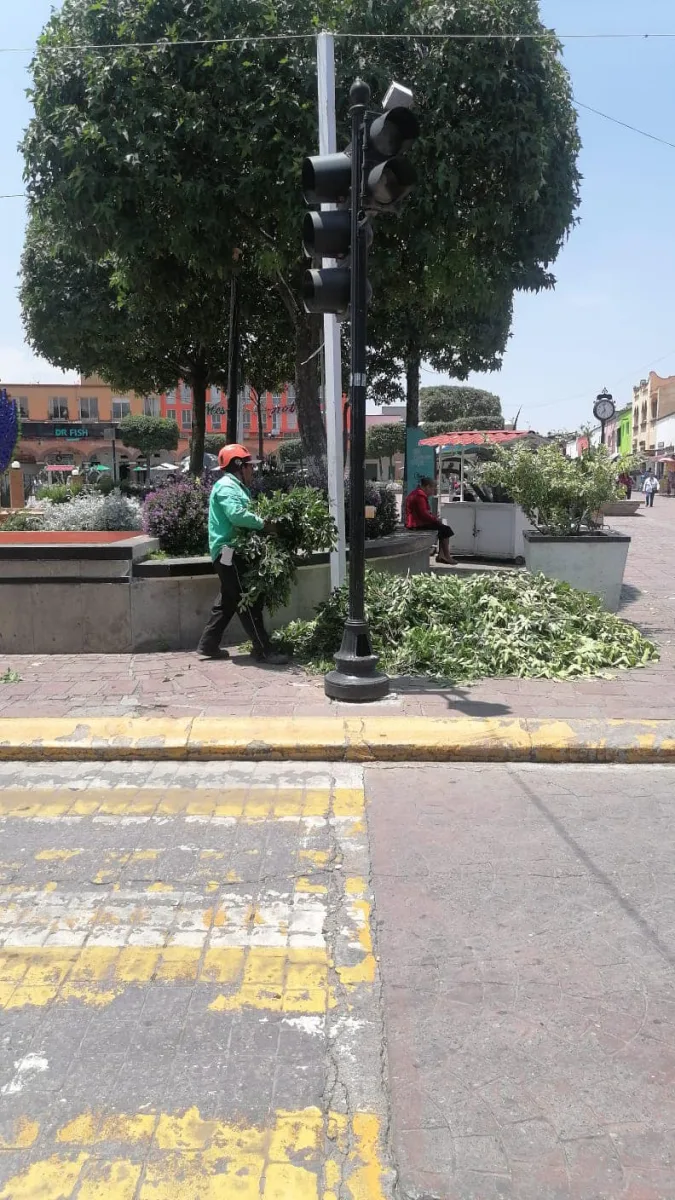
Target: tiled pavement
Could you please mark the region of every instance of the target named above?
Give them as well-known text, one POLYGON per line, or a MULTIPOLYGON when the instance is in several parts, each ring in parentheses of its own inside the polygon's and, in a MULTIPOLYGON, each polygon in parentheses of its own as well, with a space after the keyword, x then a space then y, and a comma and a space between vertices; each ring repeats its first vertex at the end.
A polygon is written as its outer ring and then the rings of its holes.
MULTIPOLYGON (((113 656, 0 656, 0 680, 6 671, 15 672, 20 681, 0 684, 0 717, 113 715, 176 716, 342 716, 355 711, 353 706, 331 703, 324 697, 322 680, 309 678, 300 670, 281 671, 261 668, 236 652, 231 662, 201 663, 193 653, 113 656)), ((488 680, 468 687, 441 687, 406 678, 394 682, 391 696, 384 703, 368 706, 369 713, 424 716, 503 716, 579 718, 588 717, 673 717, 675 708, 675 502, 663 497, 651 512, 613 521, 615 526, 632 535, 622 613, 659 642, 662 662, 645 670, 619 673, 614 678, 560 683, 543 680, 488 680)))
POLYGON ((390 1195, 378 972, 372 941, 362 773, 353 767, 152 764, 0 766, 0 1200, 290 1200, 385 1200, 390 1195))

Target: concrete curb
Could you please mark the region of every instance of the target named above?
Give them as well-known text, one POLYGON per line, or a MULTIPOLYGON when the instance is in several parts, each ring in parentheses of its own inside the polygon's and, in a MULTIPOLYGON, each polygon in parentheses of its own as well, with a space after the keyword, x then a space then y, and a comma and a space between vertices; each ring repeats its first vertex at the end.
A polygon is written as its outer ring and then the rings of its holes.
POLYGON ((185 718, 126 718, 0 719, 0 760, 26 761, 179 760, 269 760, 375 762, 420 762, 675 763, 675 721, 623 720, 444 719, 369 717, 357 718, 185 718))

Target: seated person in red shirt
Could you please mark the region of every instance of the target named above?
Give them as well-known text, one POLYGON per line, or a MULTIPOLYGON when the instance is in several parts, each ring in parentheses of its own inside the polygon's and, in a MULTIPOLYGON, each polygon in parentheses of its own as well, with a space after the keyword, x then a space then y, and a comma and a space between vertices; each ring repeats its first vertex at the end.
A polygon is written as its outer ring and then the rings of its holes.
POLYGON ((451 565, 456 561, 451 556, 449 550, 449 541, 453 534, 453 530, 432 514, 429 504, 429 497, 434 493, 434 481, 427 477, 422 477, 419 486, 409 494, 406 501, 405 518, 406 529, 414 530, 433 529, 437 531, 439 542, 438 562, 451 565))

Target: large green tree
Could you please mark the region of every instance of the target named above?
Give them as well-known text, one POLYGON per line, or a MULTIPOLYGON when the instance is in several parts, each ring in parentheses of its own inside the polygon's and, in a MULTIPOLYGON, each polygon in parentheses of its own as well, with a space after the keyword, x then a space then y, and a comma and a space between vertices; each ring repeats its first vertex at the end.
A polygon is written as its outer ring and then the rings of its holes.
POLYGON ((179 431, 177 421, 155 416, 129 414, 121 420, 118 430, 121 442, 127 447, 138 449, 146 461, 146 470, 150 471, 152 455, 161 453, 162 450, 174 450, 178 447, 179 431))
POLYGON ((371 458, 377 458, 379 465, 381 475, 383 458, 391 459, 398 454, 403 454, 405 450, 405 425, 401 422, 391 422, 372 426, 367 429, 366 440, 366 457, 371 458))
MULTIPOLYGON (((21 299, 28 342, 42 355, 62 369, 74 368, 85 374, 98 374, 117 389, 147 393, 169 390, 182 378, 194 391, 194 419, 191 443, 191 471, 201 474, 205 444, 205 408, 208 385, 228 386, 227 335, 230 283, 202 275, 201 284, 193 276, 191 293, 184 294, 180 264, 171 258, 149 261, 139 251, 131 261, 111 252, 95 261, 74 240, 71 229, 36 210, 30 217, 22 261, 21 299), (162 284, 158 295, 149 281, 162 284)), ((241 342, 245 368, 251 370, 250 380, 265 380, 265 387, 276 386, 293 366, 289 347, 290 330, 282 312, 273 313, 270 281, 242 272, 242 304, 247 331, 241 342)))
POLYGON ((420 182, 400 221, 378 222, 371 260, 374 297, 370 345, 384 385, 402 368, 408 381, 409 419, 415 404, 422 358, 457 375, 498 361, 508 337, 513 291, 552 286, 550 268, 573 221, 578 192, 576 124, 556 41, 541 25, 535 0, 392 0, 375 6, 368 0, 177 0, 66 0, 41 37, 33 69, 35 115, 23 143, 31 208, 67 228, 96 263, 111 253, 124 263, 146 262, 148 289, 158 293, 165 263, 174 263, 180 287, 167 295, 199 310, 206 280, 225 292, 235 249, 270 286, 292 332, 299 425, 307 454, 320 455, 326 444, 319 403, 320 318, 307 316, 299 300, 301 280, 299 178, 301 157, 316 146, 316 82, 314 33, 317 27, 339 28, 337 64, 340 135, 346 134, 347 93, 355 73, 368 78, 376 105, 393 77, 415 89, 423 134, 416 152, 420 182), (96 51, 67 48, 93 44, 126 47, 96 51), (176 43, 222 38, 225 29, 229 40, 207 45, 176 43), (460 35, 462 40, 427 39, 426 34, 460 35), (162 44, 134 48, 131 42, 162 44))

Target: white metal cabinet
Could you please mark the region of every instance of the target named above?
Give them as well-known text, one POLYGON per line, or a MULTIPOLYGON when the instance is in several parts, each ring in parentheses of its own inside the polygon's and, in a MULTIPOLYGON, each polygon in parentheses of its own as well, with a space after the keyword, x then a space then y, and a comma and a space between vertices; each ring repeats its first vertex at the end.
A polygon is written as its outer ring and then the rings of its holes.
POLYGON ((444 522, 452 527, 454 534, 451 544, 451 553, 508 560, 524 557, 523 531, 532 527, 520 508, 511 504, 486 504, 479 502, 444 503, 441 515, 444 522))

